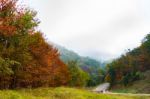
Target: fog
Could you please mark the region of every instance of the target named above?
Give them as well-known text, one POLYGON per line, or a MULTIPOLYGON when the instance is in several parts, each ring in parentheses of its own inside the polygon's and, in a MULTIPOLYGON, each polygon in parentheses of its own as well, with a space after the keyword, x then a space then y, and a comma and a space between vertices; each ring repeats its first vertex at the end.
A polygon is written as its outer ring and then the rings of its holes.
POLYGON ((89 56, 96 59, 101 60, 108 60, 119 57, 122 54, 128 49, 132 49, 140 45, 141 41, 146 34, 150 32, 150 1, 148 0, 31 0, 29 1, 23 2, 32 8, 37 11, 38 15, 37 16, 41 22, 39 28, 44 34, 48 40, 58 44, 74 51, 78 53, 83 56, 89 56))

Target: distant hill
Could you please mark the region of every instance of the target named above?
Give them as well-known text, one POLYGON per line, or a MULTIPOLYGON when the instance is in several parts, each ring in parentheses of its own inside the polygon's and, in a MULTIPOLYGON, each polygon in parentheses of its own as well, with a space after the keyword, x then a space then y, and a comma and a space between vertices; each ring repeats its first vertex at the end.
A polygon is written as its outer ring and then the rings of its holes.
POLYGON ((97 68, 104 67, 105 65, 105 63, 102 63, 96 60, 89 57, 84 57, 79 55, 73 51, 66 49, 66 48, 59 45, 55 45, 55 47, 59 50, 60 56, 60 57, 65 63, 69 61, 72 61, 73 60, 78 62, 81 67, 97 68))

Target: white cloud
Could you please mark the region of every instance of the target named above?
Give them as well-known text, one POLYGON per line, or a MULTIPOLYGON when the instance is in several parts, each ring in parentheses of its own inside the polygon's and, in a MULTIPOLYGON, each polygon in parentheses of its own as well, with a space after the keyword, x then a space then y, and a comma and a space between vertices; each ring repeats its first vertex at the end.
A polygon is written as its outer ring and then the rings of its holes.
POLYGON ((74 50, 82 55, 86 55, 91 56, 97 58, 103 58, 103 60, 110 59, 118 56, 123 53, 125 49, 131 48, 131 49, 139 45, 142 39, 150 30, 150 22, 149 18, 150 14, 149 10, 150 8, 149 6, 150 2, 147 0, 43 0, 30 0, 29 5, 38 11, 38 16, 41 21, 40 27, 43 32, 47 35, 48 39, 54 42, 67 47, 68 48, 74 50))

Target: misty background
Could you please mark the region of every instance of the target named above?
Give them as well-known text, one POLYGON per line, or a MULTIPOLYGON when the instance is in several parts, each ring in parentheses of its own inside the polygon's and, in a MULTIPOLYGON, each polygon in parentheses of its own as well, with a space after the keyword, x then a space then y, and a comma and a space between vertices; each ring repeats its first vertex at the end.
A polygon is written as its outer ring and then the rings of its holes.
POLYGON ((101 60, 108 60, 119 57, 122 54, 128 49, 132 49, 140 45, 141 41, 146 34, 150 32, 150 11, 149 13, 150 7, 150 0, 30 0, 26 1, 21 1, 26 4, 38 12, 37 16, 41 22, 39 27, 44 34, 48 40, 72 50, 78 53, 83 56, 89 56, 96 59, 101 60))

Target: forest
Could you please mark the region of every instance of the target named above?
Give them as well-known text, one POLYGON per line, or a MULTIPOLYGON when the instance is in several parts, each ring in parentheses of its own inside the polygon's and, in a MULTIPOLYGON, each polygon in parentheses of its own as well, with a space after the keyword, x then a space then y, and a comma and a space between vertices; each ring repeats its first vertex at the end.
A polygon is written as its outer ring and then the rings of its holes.
POLYGON ((141 41, 141 45, 139 47, 135 48, 132 50, 128 50, 128 52, 127 52, 119 58, 112 61, 111 63, 107 64, 107 71, 106 75, 105 80, 110 82, 112 85, 117 84, 119 83, 124 85, 125 86, 126 86, 131 83, 135 81, 143 78, 143 74, 142 73, 147 71, 150 70, 150 34, 147 34, 145 38, 141 41))

